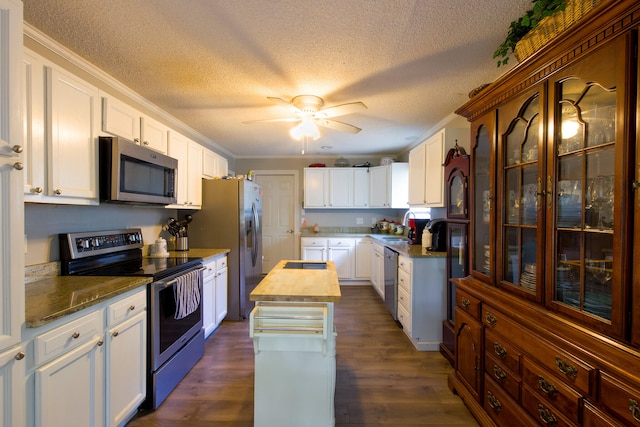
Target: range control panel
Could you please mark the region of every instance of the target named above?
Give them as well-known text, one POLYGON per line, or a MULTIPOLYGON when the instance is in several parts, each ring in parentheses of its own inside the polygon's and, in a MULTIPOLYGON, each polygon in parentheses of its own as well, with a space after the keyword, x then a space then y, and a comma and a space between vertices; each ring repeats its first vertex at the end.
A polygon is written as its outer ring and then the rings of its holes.
POLYGON ((60 256, 62 260, 76 259, 90 256, 101 255, 130 249, 143 248, 143 239, 141 229, 134 228, 132 229, 114 230, 95 232, 90 232, 59 234, 61 255, 60 256))

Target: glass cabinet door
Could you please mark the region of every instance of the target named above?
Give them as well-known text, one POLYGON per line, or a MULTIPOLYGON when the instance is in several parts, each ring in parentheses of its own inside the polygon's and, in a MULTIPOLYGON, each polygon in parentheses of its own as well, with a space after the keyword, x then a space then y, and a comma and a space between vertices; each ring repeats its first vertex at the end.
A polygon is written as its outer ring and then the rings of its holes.
POLYGON ((557 78, 554 83, 553 112, 556 124, 554 131, 554 153, 555 173, 548 176, 549 186, 549 203, 555 202, 555 210, 551 210, 553 234, 549 245, 551 256, 549 263, 553 270, 549 276, 549 304, 556 309, 578 318, 592 326, 617 335, 624 333, 626 298, 625 274, 622 259, 629 256, 623 249, 628 243, 631 236, 621 236, 620 231, 630 228, 620 223, 629 221, 621 211, 629 202, 620 198, 629 197, 624 190, 634 168, 624 168, 621 159, 629 157, 630 152, 623 142, 625 132, 619 127, 624 120, 617 114, 625 109, 624 66, 616 52, 624 38, 601 49, 557 78))
MULTIPOLYGON (((467 224, 461 223, 447 222, 447 250, 448 254, 447 259, 448 279, 461 278, 468 276, 467 237, 467 224)), ((453 325, 454 321, 454 315, 456 303, 455 290, 455 285, 450 279, 447 283, 447 299, 448 303, 447 312, 447 318, 453 325)))
POLYGON ((472 210, 470 215, 471 223, 470 245, 472 246, 471 257, 471 274, 488 283, 492 281, 494 272, 492 268, 493 262, 494 229, 493 208, 495 198, 494 185, 494 175, 490 172, 494 170, 493 157, 495 142, 495 135, 496 117, 495 113, 490 113, 484 118, 474 122, 471 135, 475 135, 475 140, 472 144, 471 161, 471 189, 472 199, 471 206, 472 210))
POLYGON ((501 248, 499 285, 526 297, 541 301, 543 294, 538 277, 542 277, 538 260, 539 227, 541 227, 543 186, 540 162, 545 160, 539 156, 542 137, 541 101, 539 92, 535 92, 523 101, 519 99, 512 105, 505 108, 505 120, 506 132, 501 135, 501 156, 502 172, 501 179, 502 201, 501 248))

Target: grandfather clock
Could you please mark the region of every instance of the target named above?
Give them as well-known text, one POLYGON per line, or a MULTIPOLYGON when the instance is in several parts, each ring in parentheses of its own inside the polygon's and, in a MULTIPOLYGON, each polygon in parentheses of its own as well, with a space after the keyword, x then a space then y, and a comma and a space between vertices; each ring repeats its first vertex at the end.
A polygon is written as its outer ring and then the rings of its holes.
POLYGON ((469 157, 463 147, 458 146, 457 141, 455 146, 449 150, 443 165, 445 169, 445 200, 447 212, 446 220, 447 227, 447 317, 443 321, 443 341, 440 345, 440 351, 449 361, 453 367, 455 358, 455 329, 454 316, 456 303, 454 278, 459 278, 467 276, 469 271, 468 243, 469 213, 468 205, 469 199, 468 195, 469 189, 468 183, 469 179, 469 157))

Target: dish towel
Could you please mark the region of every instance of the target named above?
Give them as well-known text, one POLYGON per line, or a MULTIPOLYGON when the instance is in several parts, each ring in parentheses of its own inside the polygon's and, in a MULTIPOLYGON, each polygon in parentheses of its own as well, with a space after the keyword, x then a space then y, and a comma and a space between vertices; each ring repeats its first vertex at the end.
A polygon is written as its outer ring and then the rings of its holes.
POLYGON ((201 296, 199 283, 200 271, 196 270, 178 277, 174 286, 174 295, 176 303, 176 309, 174 317, 177 320, 181 319, 196 311, 200 303, 201 296))

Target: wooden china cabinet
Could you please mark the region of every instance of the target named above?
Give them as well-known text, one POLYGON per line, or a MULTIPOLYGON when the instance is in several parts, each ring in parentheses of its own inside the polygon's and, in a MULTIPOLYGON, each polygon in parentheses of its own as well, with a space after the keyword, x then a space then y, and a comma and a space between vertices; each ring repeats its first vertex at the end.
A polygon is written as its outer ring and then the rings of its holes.
POLYGON ((467 277, 469 271, 468 248, 469 208, 468 204, 469 198, 468 192, 469 184, 469 155, 457 143, 449 151, 444 164, 444 173, 446 182, 445 195, 447 214, 447 294, 447 317, 443 320, 442 341, 440 345, 440 352, 448 359, 453 367, 455 364, 455 325, 456 287, 452 279, 467 277))
POLYGON ((449 378, 449 387, 458 393, 483 426, 547 425, 554 426, 640 426, 640 193, 640 136, 638 42, 640 23, 640 2, 632 0, 606 0, 554 40, 475 96, 456 112, 471 121, 470 210, 469 225, 470 273, 455 281, 455 371, 449 378))

